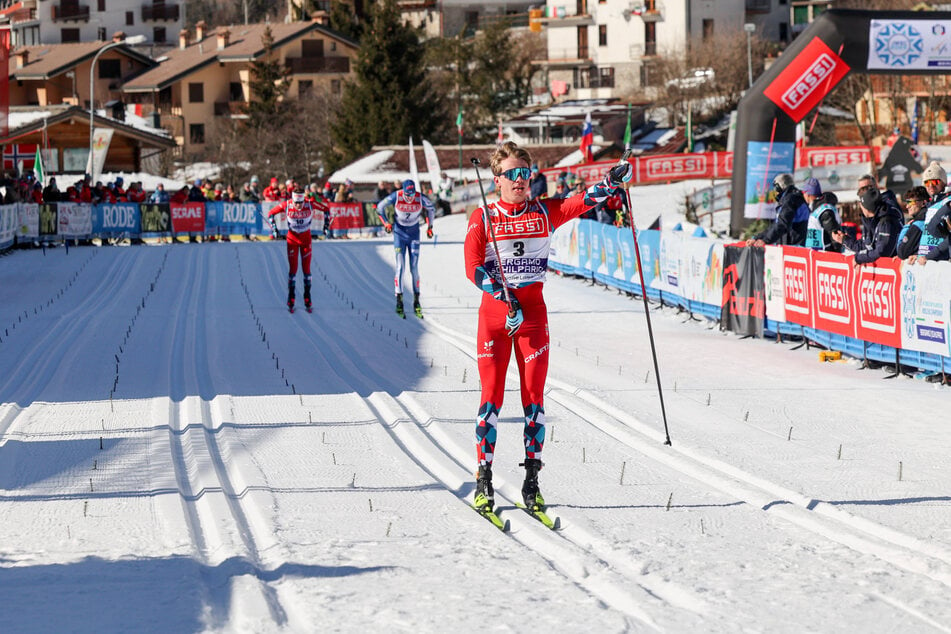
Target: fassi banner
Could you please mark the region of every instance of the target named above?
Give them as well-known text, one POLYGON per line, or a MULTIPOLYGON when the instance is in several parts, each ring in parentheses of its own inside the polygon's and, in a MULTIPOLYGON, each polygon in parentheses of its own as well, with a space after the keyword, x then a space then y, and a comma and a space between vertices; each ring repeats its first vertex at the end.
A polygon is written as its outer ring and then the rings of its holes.
MULTIPOLYGON (((709 152, 639 156, 630 158, 634 171, 633 183, 637 184, 694 179, 725 179, 732 176, 733 166, 733 152, 709 152)), ((573 173, 589 185, 601 180, 614 165, 615 161, 604 161, 579 165, 570 168, 573 173)), ((542 171, 550 181, 557 179, 562 172, 566 172, 569 168, 550 168, 542 171)))
POLYGON ((783 247, 783 273, 786 320, 797 324, 892 347, 901 347, 899 303, 901 282, 900 263, 886 258, 880 259, 876 263, 853 267, 853 258, 834 253, 821 252, 795 247, 783 247))
POLYGON ((848 74, 850 67, 819 38, 815 37, 790 63, 763 92, 765 96, 775 103, 796 123, 800 121, 848 74))
POLYGON ((821 167, 851 164, 868 163, 872 161, 873 157, 876 164, 881 164, 881 148, 877 146, 871 151, 867 146, 857 146, 841 147, 829 146, 827 147, 814 147, 802 148, 799 152, 797 158, 797 167, 821 167))

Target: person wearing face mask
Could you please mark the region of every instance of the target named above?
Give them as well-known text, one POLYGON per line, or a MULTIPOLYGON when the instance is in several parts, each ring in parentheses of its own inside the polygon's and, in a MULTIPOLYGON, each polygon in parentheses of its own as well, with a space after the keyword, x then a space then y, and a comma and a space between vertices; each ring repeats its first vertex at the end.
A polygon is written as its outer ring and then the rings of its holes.
POLYGON ((856 265, 871 263, 881 257, 891 257, 895 255, 899 235, 903 225, 903 216, 894 195, 890 190, 880 191, 872 175, 866 175, 859 179, 859 187, 857 195, 860 200, 863 226, 862 239, 858 240, 847 235, 841 230, 832 232, 832 239, 854 253, 856 265))
POLYGON ((290 312, 294 312, 295 302, 295 288, 299 253, 304 277, 304 303, 308 312, 312 312, 311 283, 311 252, 312 248, 311 223, 315 211, 321 211, 326 215, 328 209, 323 202, 306 200, 304 190, 298 187, 292 192, 291 198, 280 203, 269 211, 268 219, 273 237, 277 232, 274 216, 279 213, 285 213, 288 227, 286 242, 289 265, 287 306, 290 312))
POLYGON ((788 173, 780 173, 773 179, 773 186, 777 196, 776 219, 767 229, 747 240, 745 245, 761 247, 768 244, 775 244, 793 246, 803 246, 805 242, 810 214, 810 209, 801 191, 795 186, 793 176, 788 173))
POLYGON ((525 507, 532 511, 544 510, 545 502, 539 490, 538 479, 545 436, 544 394, 549 360, 549 338, 547 310, 543 294, 552 234, 557 227, 579 216, 619 191, 622 184, 631 180, 633 169, 626 159, 611 168, 603 179, 580 193, 565 199, 543 198, 530 200, 531 159, 530 152, 512 142, 504 142, 494 151, 490 162, 498 201, 484 204, 471 215, 464 242, 465 270, 468 279, 482 291, 477 334, 477 362, 482 389, 476 425, 478 472, 473 505, 482 513, 492 512, 494 505, 492 469, 497 433, 496 427, 504 394, 506 372, 514 352, 519 375, 524 422, 523 433, 526 472, 522 492, 525 507))

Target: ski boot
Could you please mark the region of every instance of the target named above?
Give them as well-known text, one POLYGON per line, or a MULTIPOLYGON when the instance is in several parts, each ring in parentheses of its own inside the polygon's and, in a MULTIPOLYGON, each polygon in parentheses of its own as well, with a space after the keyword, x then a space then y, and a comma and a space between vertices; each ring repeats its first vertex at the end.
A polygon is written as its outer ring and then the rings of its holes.
POLYGON ((311 295, 311 283, 310 276, 305 276, 304 285, 304 304, 306 309, 308 313, 312 313, 313 309, 311 295))
POLYGON ((419 299, 419 295, 415 293, 414 298, 414 305, 413 303, 415 315, 419 318, 423 318, 423 316, 419 299))
POLYGON ((295 283, 293 279, 288 282, 288 295, 287 304, 289 312, 293 313, 295 309, 295 283))
POLYGON ((485 510, 492 511, 494 508, 494 489, 492 483, 492 477, 491 464, 479 465, 477 476, 475 493, 473 505, 477 510, 485 510))
POLYGON ((545 506, 545 502, 539 490, 538 479, 538 473, 541 469, 543 465, 541 459, 526 458, 524 462, 518 466, 525 466, 526 473, 522 488, 522 495, 525 506, 529 511, 544 510, 545 506))
POLYGON ((403 298, 402 293, 396 293, 396 312, 399 317, 405 319, 405 315, 403 303, 403 298))

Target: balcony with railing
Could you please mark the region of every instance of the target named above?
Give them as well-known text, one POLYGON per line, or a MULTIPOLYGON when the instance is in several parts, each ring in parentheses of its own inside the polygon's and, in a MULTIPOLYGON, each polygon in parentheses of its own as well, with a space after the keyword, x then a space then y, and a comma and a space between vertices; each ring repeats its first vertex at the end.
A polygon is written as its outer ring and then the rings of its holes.
POLYGON ((37 21, 36 8, 22 8, 7 14, 10 24, 16 24, 26 22, 37 21))
POLYGON ((657 0, 649 0, 640 4, 636 3, 630 7, 631 15, 639 17, 645 22, 660 22, 664 20, 663 5, 657 0))
POLYGON ((63 2, 62 4, 53 4, 51 16, 53 21, 88 21, 90 11, 88 5, 83 5, 73 2, 63 2))
POLYGON ((292 74, 335 73, 349 73, 350 69, 350 59, 347 57, 304 57, 300 58, 287 58, 286 62, 289 69, 292 74))
POLYGON ((569 27, 591 25, 595 24, 594 18, 586 9, 582 12, 568 13, 568 7, 562 6, 554 7, 554 15, 541 18, 537 21, 548 28, 569 27))
POLYGON ((179 18, 179 5, 175 4, 156 3, 142 6, 142 21, 177 21, 179 18))

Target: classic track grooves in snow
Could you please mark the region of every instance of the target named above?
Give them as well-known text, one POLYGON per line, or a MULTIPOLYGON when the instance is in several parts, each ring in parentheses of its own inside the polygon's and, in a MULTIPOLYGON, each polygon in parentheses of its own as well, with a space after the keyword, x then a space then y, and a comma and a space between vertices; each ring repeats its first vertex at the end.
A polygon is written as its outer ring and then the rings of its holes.
POLYGON ((542 490, 563 529, 551 532, 513 506, 520 495, 523 426, 516 373, 510 368, 499 422, 494 473, 500 514, 512 524, 506 535, 471 511, 475 464, 474 422, 480 396, 474 337, 480 292, 463 277, 461 248, 466 218, 439 218, 439 245, 423 241, 420 263, 424 320, 393 313, 393 247, 389 239, 324 241, 314 244, 314 313, 285 311, 287 263, 283 242, 29 250, 0 259, 0 588, 10 609, 0 611, 0 631, 255 631, 531 631, 949 631, 951 570, 951 434, 946 424, 947 392, 915 380, 884 381, 847 363, 817 364, 815 353, 769 342, 740 340, 664 309, 652 312, 673 445, 665 448, 641 303, 582 281, 551 275, 546 286, 551 338, 542 490))

